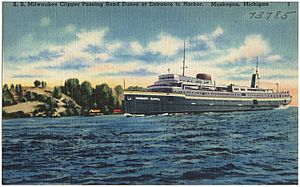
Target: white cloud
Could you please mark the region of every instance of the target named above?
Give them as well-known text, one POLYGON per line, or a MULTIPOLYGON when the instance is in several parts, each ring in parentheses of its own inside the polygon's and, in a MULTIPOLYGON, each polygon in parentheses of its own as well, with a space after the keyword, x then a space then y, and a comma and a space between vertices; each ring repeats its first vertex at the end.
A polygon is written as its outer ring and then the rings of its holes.
POLYGON ((85 30, 81 30, 81 31, 77 33, 77 40, 75 41, 77 46, 81 47, 85 47, 90 44, 91 45, 98 45, 103 42, 103 39, 106 34, 107 34, 108 30, 108 28, 99 28, 97 29, 91 30, 89 31, 85 30))
POLYGON ((122 43, 120 42, 114 42, 116 43, 108 44, 106 47, 109 52, 113 52, 121 48, 122 47, 122 43))
POLYGON ((278 61, 282 59, 280 55, 271 55, 267 57, 266 60, 270 62, 273 62, 278 61))
POLYGON ((49 25, 51 21, 49 17, 43 17, 40 21, 40 26, 48 26, 49 25))
MULTIPOLYGON (((197 43, 202 42, 208 47, 209 52, 218 52, 219 49, 218 48, 216 45, 216 43, 215 39, 218 37, 223 36, 224 32, 224 31, 219 25, 212 33, 204 34, 200 34, 193 38, 191 39, 194 40, 193 44, 188 44, 188 46, 194 45, 197 46, 197 43)), ((208 53, 208 51, 205 52, 208 53)))
POLYGON ((220 63, 227 62, 234 62, 237 60, 244 58, 248 60, 250 60, 258 56, 263 56, 269 53, 269 44, 259 35, 250 35, 248 36, 247 36, 244 42, 240 47, 236 48, 232 48, 228 50, 228 54, 222 57, 220 57, 219 61, 220 63))
POLYGON ((96 58, 98 58, 103 61, 105 61, 111 58, 112 57, 108 54, 106 53, 102 53, 96 56, 96 58))
POLYGON ((140 54, 144 52, 143 48, 140 44, 139 42, 135 41, 133 42, 131 42, 130 45, 132 52, 136 54, 140 54))
POLYGON ((223 29, 219 26, 214 30, 213 34, 212 32, 212 37, 216 38, 217 37, 222 36, 224 33, 223 29))
POLYGON ((166 33, 161 33, 157 39, 158 40, 152 41, 150 42, 148 46, 148 50, 155 53, 161 53, 162 55, 171 56, 175 54, 176 54, 179 49, 183 48, 183 41, 178 38, 166 33))
MULTIPOLYGON (((164 33, 159 34, 158 37, 149 42, 148 44, 142 45, 137 41, 128 42, 122 41, 112 41, 105 39, 108 32, 108 28, 98 28, 90 30, 81 30, 75 33, 76 39, 64 45, 55 45, 47 46, 50 51, 64 51, 64 55, 51 62, 53 66, 58 65, 76 58, 80 58, 85 63, 90 63, 89 73, 83 72, 75 72, 84 77, 92 74, 96 74, 100 71, 130 71, 130 69, 137 69, 141 67, 146 68, 150 71, 159 73, 166 73, 169 67, 172 73, 176 73, 181 74, 182 58, 181 54, 178 58, 168 58, 158 66, 154 63, 145 63, 138 58, 129 62, 119 63, 118 59, 114 58, 114 51, 120 49, 132 55, 141 55, 148 52, 158 53, 169 56, 176 55, 179 50, 183 48, 183 40, 170 34, 164 33), (94 54, 83 51, 90 45, 94 45, 102 49, 94 54), (95 63, 94 58, 99 58, 102 63, 95 63)), ((221 50, 215 45, 215 37, 224 35, 224 30, 219 26, 215 30, 207 34, 198 35, 193 38, 205 42, 210 49, 203 52, 208 54, 209 58, 202 58, 199 60, 195 60, 194 56, 199 55, 200 51, 188 51, 186 57, 187 66, 186 75, 195 77, 196 73, 203 72, 211 74, 218 81, 222 82, 222 78, 229 74, 233 74, 242 70, 245 71, 252 68, 246 65, 241 68, 239 67, 224 71, 218 66, 218 63, 231 62, 244 58, 251 59, 257 56, 262 56, 271 61, 277 61, 281 59, 281 55, 269 55, 270 48, 268 42, 259 35, 250 35, 246 37, 243 43, 239 46, 227 49, 221 50), (213 54, 216 50, 218 54, 213 54)), ((29 70, 35 67, 40 68, 44 66, 49 66, 49 63, 43 62, 38 62, 27 67, 29 70)), ((63 28, 71 32, 75 31, 75 26, 70 24, 63 28)), ((29 35, 24 38, 29 42, 36 42, 35 37, 29 35)), ((47 74, 54 77, 57 75, 52 70, 47 70, 47 74)), ((187 48, 192 43, 186 42, 187 48)), ((157 78, 155 76, 150 78, 157 78)))
POLYGON ((68 24, 68 25, 64 27, 63 32, 66 33, 74 33, 76 31, 76 27, 72 24, 68 24))

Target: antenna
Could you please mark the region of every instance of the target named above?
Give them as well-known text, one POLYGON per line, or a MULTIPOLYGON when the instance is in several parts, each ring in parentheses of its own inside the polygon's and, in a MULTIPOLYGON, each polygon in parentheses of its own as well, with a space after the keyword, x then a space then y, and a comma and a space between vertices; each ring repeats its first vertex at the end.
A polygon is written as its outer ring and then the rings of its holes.
POLYGON ((183 59, 183 65, 182 70, 183 68, 183 74, 182 74, 184 77, 185 73, 185 68, 189 68, 186 66, 185 65, 185 39, 184 42, 184 52, 183 56, 184 54, 183 59))
POLYGON ((123 77, 123 92, 125 89, 125 79, 123 77))
POLYGON ((257 58, 256 61, 257 59, 256 68, 256 74, 258 74, 258 56, 257 58))
POLYGON ((256 62, 256 73, 257 83, 256 88, 259 88, 259 81, 260 77, 259 79, 258 68, 258 57, 257 55, 256 62))

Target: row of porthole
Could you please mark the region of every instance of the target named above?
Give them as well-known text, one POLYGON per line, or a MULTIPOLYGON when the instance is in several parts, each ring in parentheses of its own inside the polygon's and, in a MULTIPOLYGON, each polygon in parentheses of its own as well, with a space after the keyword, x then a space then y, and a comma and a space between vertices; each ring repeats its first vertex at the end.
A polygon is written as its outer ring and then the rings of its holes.
MULTIPOLYGON (((203 93, 202 91, 202 95, 208 94, 211 95, 215 95, 230 96, 240 96, 242 95, 236 94, 223 94, 209 93, 203 93)), ((249 94, 245 96, 253 96, 251 97, 255 96, 253 97, 261 96, 263 95, 255 95, 249 94)), ((199 93, 195 92, 191 92, 187 91, 186 93, 196 94, 200 94, 201 92, 199 93)), ((267 97, 271 97, 269 96, 273 97, 276 97, 276 95, 267 95, 267 97)), ((280 97, 286 97, 288 96, 282 95, 277 95, 280 97)), ((180 90, 178 93, 182 93, 180 90)), ((176 90, 175 92, 177 92, 176 90)))

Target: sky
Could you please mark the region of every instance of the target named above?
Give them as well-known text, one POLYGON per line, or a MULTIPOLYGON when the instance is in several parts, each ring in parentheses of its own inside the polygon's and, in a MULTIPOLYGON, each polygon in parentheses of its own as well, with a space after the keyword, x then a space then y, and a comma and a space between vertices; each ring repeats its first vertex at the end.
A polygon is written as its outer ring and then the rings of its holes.
POLYGON ((24 85, 32 85, 35 79, 47 81, 49 86, 63 85, 66 79, 76 77, 81 81, 88 80, 94 85, 106 82, 112 86, 126 82, 126 86, 134 85, 147 86, 152 84, 160 74, 173 73, 182 74, 182 67, 184 40, 186 48, 186 76, 194 76, 201 72, 211 74, 217 85, 225 85, 233 83, 240 85, 250 85, 251 74, 255 72, 256 60, 257 56, 259 63, 260 83, 261 87, 276 89, 276 83, 279 83, 279 90, 289 90, 293 96, 293 105, 297 105, 298 85, 298 40, 297 36, 298 30, 298 3, 269 3, 269 6, 243 6, 242 2, 239 7, 212 7, 210 3, 205 3, 201 6, 139 6, 135 7, 125 6, 88 6, 66 7, 62 6, 42 7, 19 6, 14 7, 12 3, 3 3, 3 83, 20 83, 24 85), (252 12, 257 12, 256 17, 259 12, 264 12, 262 19, 250 18, 252 12), (288 14, 286 19, 281 18, 285 13, 293 11, 297 12, 288 14), (278 10, 280 12, 279 16, 275 17, 278 10), (268 20, 268 12, 272 12, 268 20))

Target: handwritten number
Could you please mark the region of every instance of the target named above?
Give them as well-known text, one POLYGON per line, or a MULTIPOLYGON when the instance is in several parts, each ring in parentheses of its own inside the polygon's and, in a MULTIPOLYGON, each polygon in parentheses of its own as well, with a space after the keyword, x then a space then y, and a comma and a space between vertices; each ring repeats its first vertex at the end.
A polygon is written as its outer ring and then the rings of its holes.
POLYGON ((280 19, 284 20, 287 19, 289 14, 292 14, 297 12, 295 11, 285 12, 279 11, 275 11, 277 12, 251 12, 249 13, 250 19, 254 19, 252 18, 258 19, 262 19, 264 16, 265 14, 266 20, 270 20, 271 16, 274 15, 273 18, 274 19, 282 18, 280 19))
POLYGON ((250 15, 250 19, 254 18, 252 17, 257 13, 255 12, 250 12, 249 15, 250 15))
POLYGON ((282 19, 286 19, 288 16, 288 14, 295 13, 297 12, 295 11, 291 11, 293 12, 287 12, 282 16, 281 17, 282 19))
POLYGON ((265 12, 260 12, 254 17, 258 19, 262 18, 262 17, 264 13, 265 12))
POLYGON ((282 11, 277 11, 275 16, 273 17, 276 19, 278 19, 278 17, 281 12, 282 11))
POLYGON ((266 20, 270 20, 269 19, 272 14, 272 12, 267 12, 266 14, 268 15, 266 19, 266 20))
POLYGON ((281 16, 282 19, 286 19, 288 16, 288 12, 285 13, 285 14, 281 16))

